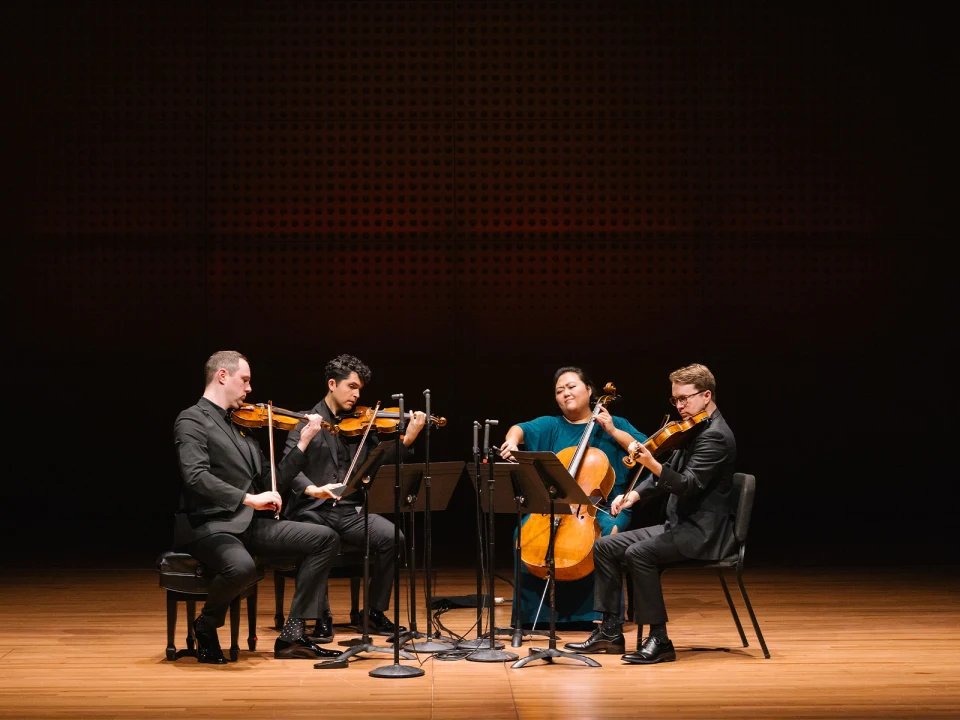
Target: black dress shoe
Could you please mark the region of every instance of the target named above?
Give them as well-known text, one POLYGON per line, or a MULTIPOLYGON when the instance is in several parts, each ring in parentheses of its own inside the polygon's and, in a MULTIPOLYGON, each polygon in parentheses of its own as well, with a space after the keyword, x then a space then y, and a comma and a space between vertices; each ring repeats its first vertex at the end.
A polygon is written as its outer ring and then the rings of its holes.
POLYGON ((274 650, 274 657, 277 659, 306 659, 329 658, 338 657, 341 653, 337 651, 324 649, 319 647, 304 636, 291 641, 285 641, 278 638, 275 643, 274 650))
POLYGON ((310 635, 309 640, 317 644, 324 644, 332 642, 335 635, 333 625, 333 617, 328 617, 317 620, 314 630, 310 635))
POLYGON ((672 642, 668 639, 661 640, 654 637, 649 637, 644 639, 636 652, 624 655, 621 659, 626 662, 634 664, 653 664, 663 662, 670 662, 676 660, 676 654, 672 642))
MULTIPOLYGON (((383 636, 393 637, 398 629, 392 621, 381 611, 371 607, 369 611, 368 629, 370 633, 383 636)), ((405 633, 408 630, 402 625, 398 627, 401 634, 405 633)))
POLYGON ((197 644, 196 655, 199 663, 220 665, 227 664, 227 660, 224 656, 220 646, 216 627, 211 624, 201 614, 194 622, 193 628, 197 644))
POLYGON ((569 650, 583 654, 623 654, 625 651, 625 640, 622 632, 618 632, 614 635, 606 635, 599 625, 591 634, 586 641, 579 643, 566 643, 564 647, 569 650))

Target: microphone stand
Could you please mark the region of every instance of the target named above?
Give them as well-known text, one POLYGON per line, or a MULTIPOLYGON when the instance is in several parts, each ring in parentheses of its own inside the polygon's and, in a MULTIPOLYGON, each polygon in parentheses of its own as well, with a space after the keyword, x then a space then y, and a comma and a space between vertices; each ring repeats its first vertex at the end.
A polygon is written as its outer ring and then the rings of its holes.
POLYGON ((438 631, 434 632, 431 608, 432 600, 431 573, 432 538, 431 515, 430 435, 431 429, 431 396, 430 389, 424 389, 426 422, 424 442, 425 466, 423 477, 425 493, 424 541, 425 545, 425 592, 426 596, 427 634, 418 633, 416 619, 415 562, 416 558, 415 545, 415 532, 413 504, 416 498, 410 499, 411 533, 411 568, 410 603, 411 611, 410 630, 405 634, 404 646, 411 640, 426 639, 426 642, 415 642, 409 647, 416 652, 440 652, 455 649, 455 641, 451 638, 444 638, 438 631))
MULTIPOLYGON (((477 542, 476 564, 477 572, 476 578, 477 588, 477 619, 476 623, 477 637, 473 640, 464 640, 457 643, 457 649, 478 649, 487 645, 482 629, 483 597, 483 550, 482 493, 481 460, 481 453, 478 434, 481 424, 474 420, 473 427, 473 455, 475 468, 476 488, 476 508, 477 542)), ((504 645, 497 643, 497 649, 502 649, 504 645)), ((491 603, 493 598, 491 590, 491 603)))
POLYGON ((495 647, 499 644, 502 649, 502 644, 497 643, 496 637, 494 586, 494 553, 495 545, 494 522, 495 515, 494 508, 494 489, 495 453, 489 442, 490 427, 497 425, 499 421, 487 419, 485 423, 484 440, 484 454, 489 467, 488 488, 488 550, 487 554, 488 566, 488 588, 490 593, 489 612, 489 647, 478 649, 467 656, 466 660, 476 662, 493 662, 514 661, 518 659, 518 655, 495 647))
POLYGON ((386 678, 415 677, 424 676, 425 672, 420 666, 404 666, 399 663, 401 651, 400 649, 401 641, 399 629, 400 623, 400 561, 399 554, 401 549, 399 523, 401 516, 401 482, 402 446, 401 436, 405 427, 403 393, 390 396, 399 401, 399 417, 396 432, 396 466, 394 496, 394 550, 396 554, 394 569, 394 624, 396 628, 393 639, 394 661, 392 665, 385 665, 368 672, 371 677, 386 678))

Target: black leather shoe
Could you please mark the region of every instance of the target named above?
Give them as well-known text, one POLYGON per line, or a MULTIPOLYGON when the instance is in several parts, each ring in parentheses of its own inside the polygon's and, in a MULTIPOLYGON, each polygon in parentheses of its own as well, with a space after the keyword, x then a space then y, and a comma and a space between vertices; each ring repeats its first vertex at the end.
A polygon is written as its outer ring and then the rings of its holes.
POLYGON ((285 641, 278 638, 275 643, 274 650, 274 657, 277 659, 306 659, 329 658, 337 657, 342 653, 338 651, 324 649, 319 647, 304 636, 291 641, 285 641))
POLYGON ((317 619, 316 625, 313 631, 310 635, 309 640, 316 644, 326 644, 332 642, 335 635, 332 617, 317 619))
POLYGON ((623 654, 625 651, 625 640, 622 632, 618 632, 614 635, 608 635, 603 632, 602 627, 598 626, 591 634, 586 641, 579 643, 566 643, 564 647, 569 650, 583 654, 623 654))
MULTIPOLYGON (((393 637, 398 629, 395 625, 382 611, 372 608, 369 611, 368 629, 370 633, 383 636, 393 637)), ((401 634, 405 633, 407 629, 401 625, 398 630, 401 634)))
POLYGON ((227 664, 227 660, 224 656, 220 646, 216 627, 211 624, 201 614, 194 622, 193 628, 197 644, 196 655, 199 663, 220 665, 227 664))
POLYGON ((634 664, 653 664, 663 662, 670 662, 676 660, 676 654, 672 642, 668 639, 663 640, 653 637, 648 637, 643 640, 636 652, 624 655, 621 659, 626 662, 634 664))

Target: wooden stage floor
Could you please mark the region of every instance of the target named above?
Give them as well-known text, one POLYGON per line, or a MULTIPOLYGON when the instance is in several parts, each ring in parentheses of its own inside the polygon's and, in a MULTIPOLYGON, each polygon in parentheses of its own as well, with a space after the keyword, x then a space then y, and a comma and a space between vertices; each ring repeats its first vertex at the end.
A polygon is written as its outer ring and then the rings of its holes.
MULTIPOLYGON (((821 569, 748 570, 745 580, 773 659, 764 660, 743 610, 750 648, 742 648, 716 577, 706 573, 668 573, 664 578, 672 639, 678 648, 678 662, 650 667, 624 665, 617 656, 594 656, 604 667, 592 668, 562 660, 552 666, 540 662, 515 671, 506 664, 438 661, 422 655, 424 677, 388 680, 368 677, 368 671, 393 657, 360 660, 341 670, 314 670, 312 661, 273 660, 272 583, 261 584, 257 651, 245 651, 246 619, 241 623, 241 660, 224 667, 200 665, 190 657, 167 663, 164 594, 151 570, 6 571, 0 585, 0 718, 485 718, 910 718, 959 718, 960 712, 960 577, 955 569, 821 569), (692 650, 701 646, 729 648, 729 652, 692 650)), ((438 596, 475 593, 474 574, 469 571, 440 571, 438 596)), ((455 632, 465 632, 475 620, 475 609, 446 612, 443 622, 455 632)), ((337 622, 349 604, 346 580, 334 580, 332 590, 337 622)), ((185 631, 182 605, 176 643, 182 648, 185 631)), ((509 623, 509 606, 499 606, 499 625, 509 623)), ((497 595, 510 595, 510 586, 498 580, 497 595)), ((562 633, 564 641, 583 638, 587 633, 562 633)), ((634 642, 635 628, 628 625, 628 648, 634 642)), ((228 646, 229 628, 222 628, 221 643, 228 646)), ((417 614, 423 631, 422 607, 417 614)))

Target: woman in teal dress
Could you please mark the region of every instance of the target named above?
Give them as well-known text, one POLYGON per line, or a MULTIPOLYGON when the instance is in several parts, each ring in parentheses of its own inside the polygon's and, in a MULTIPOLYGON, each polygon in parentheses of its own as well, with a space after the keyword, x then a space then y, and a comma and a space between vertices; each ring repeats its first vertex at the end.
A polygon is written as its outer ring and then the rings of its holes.
MULTIPOLYGON (((549 451, 557 453, 568 447, 577 446, 592 415, 591 399, 595 388, 580 368, 564 367, 557 371, 554 380, 555 394, 562 415, 541 417, 511 426, 501 446, 501 456, 508 461, 521 444, 529 451, 549 451)), ((615 473, 615 484, 608 497, 612 499, 626 490, 629 470, 621 463, 627 448, 634 440, 644 442, 647 438, 623 418, 611 415, 605 407, 598 414, 589 445, 600 450, 607 456, 615 473)), ((592 573, 579 580, 556 582, 557 623, 569 629, 586 629, 600 619, 600 613, 593 611, 594 577, 592 573)), ((546 582, 529 573, 525 565, 521 565, 521 622, 525 628, 535 624, 544 628, 549 621, 549 599, 541 603, 546 582)), ((596 515, 602 536, 628 529, 631 518, 629 511, 623 511, 615 517, 599 509, 596 515)))

